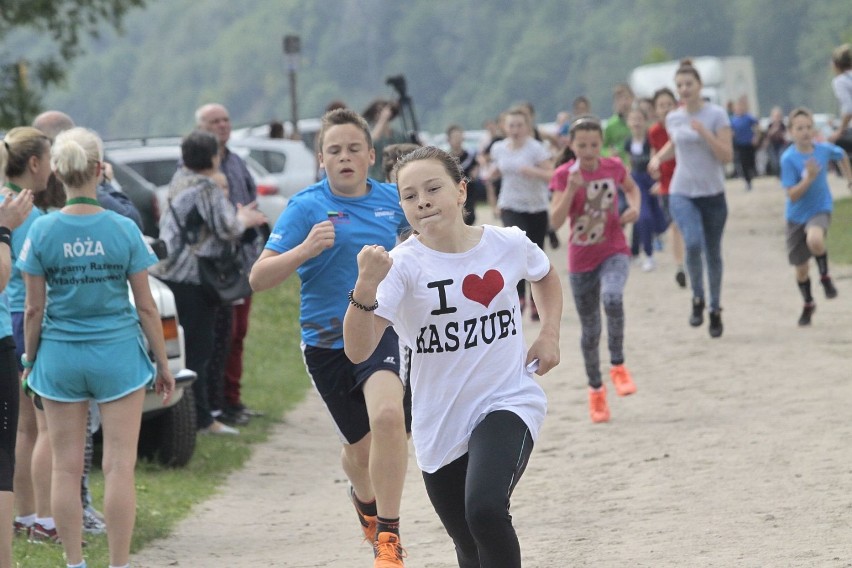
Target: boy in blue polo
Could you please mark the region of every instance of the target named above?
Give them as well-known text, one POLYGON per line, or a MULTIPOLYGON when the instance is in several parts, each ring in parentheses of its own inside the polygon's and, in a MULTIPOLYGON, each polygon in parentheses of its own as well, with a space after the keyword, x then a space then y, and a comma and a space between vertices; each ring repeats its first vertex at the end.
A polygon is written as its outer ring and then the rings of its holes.
POLYGON ((804 300, 804 307, 798 322, 799 327, 809 325, 816 306, 811 291, 811 283, 809 275, 809 260, 811 256, 815 257, 826 298, 831 299, 836 297, 838 293, 829 275, 825 238, 829 226, 833 203, 827 180, 827 167, 832 160, 838 162, 850 188, 852 188, 852 171, 848 157, 843 149, 833 144, 814 142, 813 116, 809 110, 801 107, 792 111, 789 118, 789 130, 794 142, 781 156, 781 183, 787 193, 786 214, 787 223, 786 238, 789 263, 795 267, 797 284, 804 300))

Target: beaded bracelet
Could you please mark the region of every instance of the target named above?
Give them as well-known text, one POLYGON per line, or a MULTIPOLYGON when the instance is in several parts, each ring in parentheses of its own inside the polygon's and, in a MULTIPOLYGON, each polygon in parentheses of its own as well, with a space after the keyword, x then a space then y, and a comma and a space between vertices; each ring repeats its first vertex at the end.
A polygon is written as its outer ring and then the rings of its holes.
POLYGON ((378 300, 371 306, 366 306, 356 301, 353 296, 354 292, 354 288, 348 292, 348 297, 350 304, 359 309, 367 312, 371 312, 377 309, 379 305, 378 300))

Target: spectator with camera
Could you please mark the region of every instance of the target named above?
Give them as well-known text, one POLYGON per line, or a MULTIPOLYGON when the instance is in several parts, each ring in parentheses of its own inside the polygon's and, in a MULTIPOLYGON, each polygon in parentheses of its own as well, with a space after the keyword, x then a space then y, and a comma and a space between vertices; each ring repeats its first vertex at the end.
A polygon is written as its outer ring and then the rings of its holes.
MULTIPOLYGON (((400 102, 379 98, 371 102, 363 113, 363 117, 369 124, 376 156, 382 156, 385 147, 394 144, 406 143, 411 141, 405 132, 401 132, 392 128, 392 123, 400 113, 400 102)), ((368 177, 373 179, 380 180, 384 179, 384 174, 380 160, 376 160, 369 168, 368 177)))

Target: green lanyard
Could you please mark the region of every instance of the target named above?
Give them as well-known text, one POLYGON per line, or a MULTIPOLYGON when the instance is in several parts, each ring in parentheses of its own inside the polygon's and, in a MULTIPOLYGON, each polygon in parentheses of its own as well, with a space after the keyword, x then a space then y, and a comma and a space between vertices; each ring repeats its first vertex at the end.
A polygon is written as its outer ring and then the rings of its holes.
POLYGON ((66 201, 66 206, 78 204, 84 204, 97 206, 101 206, 98 200, 88 197, 76 197, 66 201))
POLYGON ((19 186, 13 183, 14 182, 7 181, 4 186, 11 190, 17 194, 19 193, 24 189, 19 186))

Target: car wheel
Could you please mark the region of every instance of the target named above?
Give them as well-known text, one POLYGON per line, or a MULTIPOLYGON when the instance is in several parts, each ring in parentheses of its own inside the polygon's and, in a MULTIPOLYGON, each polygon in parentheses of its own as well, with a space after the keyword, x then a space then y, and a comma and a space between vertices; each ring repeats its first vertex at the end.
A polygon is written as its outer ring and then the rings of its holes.
POLYGON ((183 390, 183 396, 179 402, 158 416, 143 422, 139 445, 139 455, 146 458, 153 459, 168 467, 183 467, 188 463, 194 453, 196 442, 196 418, 194 398, 194 394, 191 387, 183 390))

